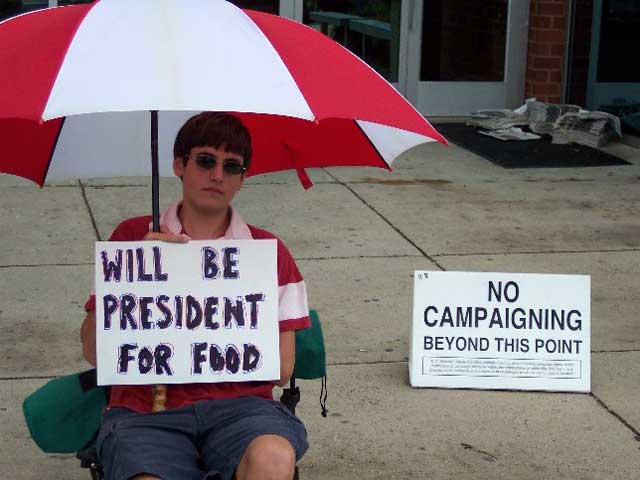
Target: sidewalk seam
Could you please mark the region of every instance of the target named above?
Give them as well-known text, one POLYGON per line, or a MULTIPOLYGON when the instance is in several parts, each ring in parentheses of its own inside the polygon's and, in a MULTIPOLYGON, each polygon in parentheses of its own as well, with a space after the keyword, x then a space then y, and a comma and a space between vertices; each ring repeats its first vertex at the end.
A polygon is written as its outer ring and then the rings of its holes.
POLYGON ((607 406, 605 402, 601 400, 598 396, 591 392, 591 396, 608 412, 617 419, 632 432, 635 434, 636 440, 640 440, 640 431, 635 428, 629 423, 624 419, 616 412, 614 410, 607 406))
POLYGON ((98 242, 102 240, 101 236, 100 236, 96 221, 88 201, 86 194, 85 187, 81 180, 79 178, 78 182, 84 202, 87 208, 98 242))
POLYGON ((7 381, 22 380, 43 379, 52 379, 57 378, 61 375, 48 375, 46 376, 35 376, 13 377, 0 377, 0 381, 7 381))
POLYGON ((40 264, 20 264, 0 265, 0 269, 7 268, 26 268, 49 267, 54 267, 77 266, 92 266, 95 264, 87 262, 88 263, 75 263, 53 264, 42 263, 40 264))
POLYGON ((408 254, 406 255, 365 255, 343 256, 321 257, 296 257, 295 260, 298 261, 310 261, 333 260, 360 259, 386 259, 409 258, 423 258, 423 255, 413 254, 408 254))
POLYGON ((453 257, 476 256, 481 256, 494 255, 498 256, 517 255, 555 254, 568 254, 566 253, 575 254, 598 253, 613 253, 636 252, 640 252, 640 248, 630 248, 626 249, 585 250, 562 250, 558 251, 554 250, 528 251, 500 252, 455 253, 441 253, 432 255, 435 257, 453 257))
POLYGON ((626 350, 592 350, 591 353, 599 354, 618 353, 619 353, 640 352, 640 349, 630 349, 626 350))
MULTIPOLYGON (((149 187, 149 184, 139 183, 134 183, 130 184, 96 184, 86 185, 86 187, 99 189, 114 188, 136 188, 149 187)), ((272 182, 265 182, 245 184, 242 188, 255 187, 266 185, 294 185, 295 183, 283 181, 282 182, 274 181, 272 182)), ((334 181, 314 181, 314 185, 323 184, 332 185, 337 183, 334 181)), ((75 185, 51 185, 50 188, 64 188, 75 187, 75 185)), ((25 188, 23 187, 9 187, 12 188, 25 188)))
POLYGON ((331 176, 335 180, 337 184, 341 185, 348 190, 365 205, 377 215, 394 230, 403 238, 426 258, 437 266, 442 271, 447 270, 439 264, 434 258, 430 256, 406 235, 402 232, 385 217, 371 205, 366 202, 361 196, 346 183, 340 180, 328 171, 323 169, 327 175, 331 176))
MULTIPOLYGON (((396 259, 411 258, 420 259, 424 258, 423 255, 415 254, 408 254, 406 255, 365 255, 343 256, 321 257, 296 257, 295 261, 312 261, 335 260, 362 259, 396 259)), ((51 263, 29 264, 14 264, 0 265, 0 269, 5 268, 23 268, 46 267, 51 266, 55 267, 60 266, 93 266, 95 263, 87 262, 77 262, 75 263, 51 263)))
POLYGON ((398 364, 400 363, 407 364, 409 360, 380 360, 376 361, 368 361, 356 362, 350 363, 352 362, 347 362, 335 363, 327 362, 327 366, 353 366, 366 365, 389 364, 398 364))

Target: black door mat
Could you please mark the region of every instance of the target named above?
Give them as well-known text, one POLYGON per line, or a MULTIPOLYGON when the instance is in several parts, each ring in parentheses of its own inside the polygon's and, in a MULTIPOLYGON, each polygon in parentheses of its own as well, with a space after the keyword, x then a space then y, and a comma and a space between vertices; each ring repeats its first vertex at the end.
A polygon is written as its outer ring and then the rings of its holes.
POLYGON ((457 145, 474 153, 504 168, 554 168, 587 167, 618 165, 627 165, 631 163, 617 157, 587 146, 576 144, 551 144, 551 136, 543 136, 539 140, 505 141, 478 133, 478 129, 462 123, 440 123, 434 127, 446 138, 457 145))

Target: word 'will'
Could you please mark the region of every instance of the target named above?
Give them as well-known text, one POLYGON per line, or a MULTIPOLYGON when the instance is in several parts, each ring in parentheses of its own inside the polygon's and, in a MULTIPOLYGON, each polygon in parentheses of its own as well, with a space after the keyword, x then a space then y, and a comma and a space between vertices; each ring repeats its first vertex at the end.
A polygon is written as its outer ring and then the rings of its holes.
MULTIPOLYGON (((162 249, 158 246, 153 246, 152 253, 153 272, 147 270, 145 255, 147 251, 142 247, 134 249, 116 249, 112 260, 106 250, 100 252, 104 282, 119 282, 123 280, 128 283, 139 282, 167 282, 169 278, 168 274, 162 270, 162 249)), ((202 247, 202 259, 201 266, 203 279, 211 280, 220 278, 227 279, 238 279, 240 274, 237 268, 239 249, 235 247, 223 247, 220 253, 212 247, 202 247)))

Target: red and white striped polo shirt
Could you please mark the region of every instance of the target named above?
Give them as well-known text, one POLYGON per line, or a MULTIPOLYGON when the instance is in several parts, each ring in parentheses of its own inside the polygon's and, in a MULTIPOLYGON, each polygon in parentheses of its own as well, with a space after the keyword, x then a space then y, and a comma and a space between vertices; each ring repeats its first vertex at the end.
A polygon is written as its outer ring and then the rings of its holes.
MULTIPOLYGON (((305 283, 291 255, 284 244, 271 233, 245 223, 235 210, 231 209, 231 221, 224 235, 219 239, 277 239, 278 295, 279 327, 281 332, 308 328, 310 324, 305 283)), ((172 384, 167 386, 167 408, 177 408, 202 400, 232 398, 247 396, 256 396, 272 399, 273 382, 229 382, 210 384, 172 384)), ((112 386, 109 405, 113 407, 125 407, 140 413, 150 412, 152 403, 151 385, 131 386, 112 386)), ((141 240, 150 229, 151 216, 143 216, 128 219, 120 223, 109 238, 110 241, 132 241, 141 240)), ((181 202, 170 206, 161 216, 161 223, 166 225, 174 233, 184 233, 177 213, 181 202)), ((95 295, 92 294, 85 305, 87 311, 95 310, 95 295)))

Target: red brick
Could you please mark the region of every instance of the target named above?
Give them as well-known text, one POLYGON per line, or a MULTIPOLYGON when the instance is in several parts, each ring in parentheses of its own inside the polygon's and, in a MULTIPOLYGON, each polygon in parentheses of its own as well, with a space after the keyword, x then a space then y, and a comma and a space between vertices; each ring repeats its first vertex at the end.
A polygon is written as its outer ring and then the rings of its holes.
POLYGON ((559 95, 560 86, 559 84, 543 83, 534 83, 533 89, 536 95, 559 95))
POLYGON ((563 17, 552 17, 551 26, 553 28, 562 29, 562 30, 566 29, 566 17, 562 16, 563 17))
POLYGON ((559 71, 551 71, 549 72, 548 73, 548 78, 550 82, 553 82, 560 83, 562 79, 562 73, 559 71))
POLYGON ((532 27, 537 28, 552 28, 555 18, 550 16, 535 15, 531 19, 530 23, 532 27))
POLYGON ((550 77, 549 76, 549 72, 545 70, 538 70, 532 69, 527 71, 526 76, 527 80, 530 80, 536 82, 545 82, 549 81, 550 77))
POLYGON ((550 56, 564 56, 565 50, 565 45, 563 44, 551 44, 553 45, 549 45, 550 49, 550 56))
POLYGON ((533 58, 533 62, 532 66, 536 69, 560 69, 561 67, 562 59, 559 57, 536 57, 538 58, 533 58))
POLYGON ((556 44, 560 43, 564 43, 565 32, 561 30, 533 29, 535 41, 539 43, 556 44))
POLYGON ((545 101, 546 103, 559 104, 561 103, 561 99, 560 96, 548 96, 545 101))
POLYGON ((558 4, 560 3, 543 2, 539 2, 537 6, 537 13, 541 15, 545 15, 564 16, 565 12, 565 7, 564 3, 558 4))
POLYGON ((528 47, 528 51, 530 56, 536 55, 537 56, 551 56, 551 48, 549 45, 535 42, 531 42, 528 47))

